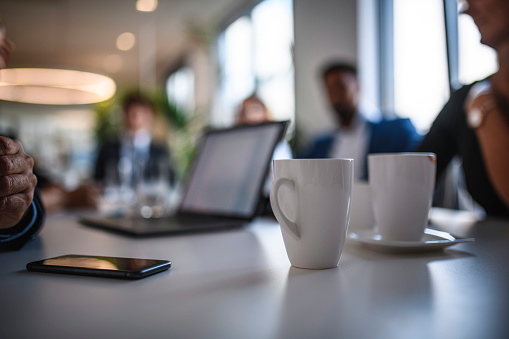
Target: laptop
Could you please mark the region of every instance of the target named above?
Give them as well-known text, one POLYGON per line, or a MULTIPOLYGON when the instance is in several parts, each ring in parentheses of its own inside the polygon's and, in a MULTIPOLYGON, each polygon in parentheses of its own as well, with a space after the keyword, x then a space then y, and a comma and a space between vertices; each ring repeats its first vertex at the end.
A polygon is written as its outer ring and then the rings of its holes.
POLYGON ((168 217, 149 219, 138 217, 106 218, 84 217, 79 220, 84 225, 133 236, 152 236, 211 231, 238 228, 248 223, 257 216, 262 202, 262 191, 275 148, 286 132, 288 121, 239 126, 225 129, 212 129, 207 131, 202 138, 188 178, 184 187, 182 199, 176 214, 168 217))

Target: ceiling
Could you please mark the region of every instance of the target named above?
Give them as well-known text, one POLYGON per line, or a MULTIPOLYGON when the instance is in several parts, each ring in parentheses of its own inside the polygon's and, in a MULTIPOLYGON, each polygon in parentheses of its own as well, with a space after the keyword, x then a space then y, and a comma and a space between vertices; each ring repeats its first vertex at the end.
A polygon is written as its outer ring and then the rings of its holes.
POLYGON ((160 82, 172 67, 179 62, 189 48, 196 44, 196 32, 214 33, 222 22, 247 2, 254 2, 243 0, 160 0, 157 10, 151 13, 137 12, 135 6, 137 0, 0 0, 0 14, 6 23, 8 36, 16 45, 8 67, 40 67, 74 69, 109 74, 119 85, 130 86, 138 85, 140 80, 140 64, 142 69, 154 69, 154 74, 160 82), (121 51, 116 48, 116 39, 122 32, 133 32, 137 38, 134 48, 128 51, 121 51), (115 73, 108 72, 106 65, 111 55, 118 55, 113 62, 116 66, 122 65, 115 73))

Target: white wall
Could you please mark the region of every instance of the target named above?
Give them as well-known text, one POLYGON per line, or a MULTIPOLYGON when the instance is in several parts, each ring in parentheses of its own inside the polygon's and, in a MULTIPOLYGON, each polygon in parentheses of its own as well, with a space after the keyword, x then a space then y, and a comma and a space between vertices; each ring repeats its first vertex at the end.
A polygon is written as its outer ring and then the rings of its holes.
POLYGON ((356 63, 358 58, 357 25, 358 16, 357 11, 357 1, 351 0, 294 0, 295 50, 296 114, 296 122, 298 130, 304 138, 325 129, 333 128, 335 122, 330 114, 321 80, 320 71, 324 63, 337 58, 349 60, 356 63))

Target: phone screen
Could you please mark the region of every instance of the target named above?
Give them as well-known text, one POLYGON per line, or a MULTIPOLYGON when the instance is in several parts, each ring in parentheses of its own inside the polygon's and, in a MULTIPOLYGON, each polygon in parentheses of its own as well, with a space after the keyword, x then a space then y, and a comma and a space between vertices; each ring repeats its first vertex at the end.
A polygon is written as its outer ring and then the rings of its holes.
POLYGON ((33 271, 43 271, 47 272, 76 274, 117 277, 134 278, 141 278, 167 269, 171 266, 171 262, 167 260, 151 259, 132 258, 97 256, 76 255, 65 255, 34 262, 28 264, 27 269, 33 271))

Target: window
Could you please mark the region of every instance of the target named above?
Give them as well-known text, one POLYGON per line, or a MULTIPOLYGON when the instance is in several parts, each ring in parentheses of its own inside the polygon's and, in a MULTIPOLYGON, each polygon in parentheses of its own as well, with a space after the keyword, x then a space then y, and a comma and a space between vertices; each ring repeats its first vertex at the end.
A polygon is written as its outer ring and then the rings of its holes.
POLYGON ((218 52, 220 72, 219 89, 217 96, 217 106, 213 115, 213 123, 228 125, 234 123, 236 113, 243 99, 256 92, 272 111, 275 120, 294 119, 294 75, 293 62, 291 50, 293 42, 293 12, 291 0, 263 0, 245 15, 240 17, 228 26, 221 35, 218 42, 218 52))
POLYGON ((219 59, 221 71, 220 78, 220 91, 218 94, 219 110, 214 111, 213 121, 220 124, 232 123, 234 118, 234 113, 240 101, 254 91, 255 87, 255 80, 253 66, 252 24, 248 16, 243 16, 231 24, 224 32, 220 38, 219 43, 219 59))
POLYGON ((392 103, 384 106, 403 117, 409 117, 417 128, 423 133, 427 131, 450 95, 450 89, 481 79, 495 72, 497 68, 495 52, 491 48, 480 44, 480 35, 472 19, 467 15, 458 15, 456 0, 382 0, 380 11, 384 25, 392 25, 392 29, 381 30, 390 33, 381 36, 381 49, 385 46, 394 46, 393 50, 381 54, 389 57, 380 66, 394 71, 380 80, 383 86, 390 86, 389 90, 382 88, 384 93, 393 93, 394 98, 382 98, 382 103, 392 103), (444 14, 444 8, 448 8, 448 13, 444 14))
POLYGON ((449 96, 449 87, 443 6, 442 0, 394 0, 394 110, 400 116, 410 118, 418 130, 426 131, 431 124, 449 96))
POLYGON ((265 0, 253 9, 252 14, 255 54, 255 72, 257 80, 257 90, 260 96, 273 111, 274 118, 278 120, 291 119, 294 115, 294 74, 291 50, 293 41, 293 19, 292 2, 287 0, 265 0))
POLYGON ((195 109, 194 86, 194 72, 191 67, 183 66, 169 76, 166 86, 167 94, 169 102, 180 112, 189 115, 193 114, 195 109))
POLYGON ((459 69, 458 77, 461 84, 468 84, 474 81, 482 79, 496 72, 498 67, 497 64, 495 51, 491 48, 480 43, 480 34, 471 17, 467 15, 460 15, 458 19, 459 69))

